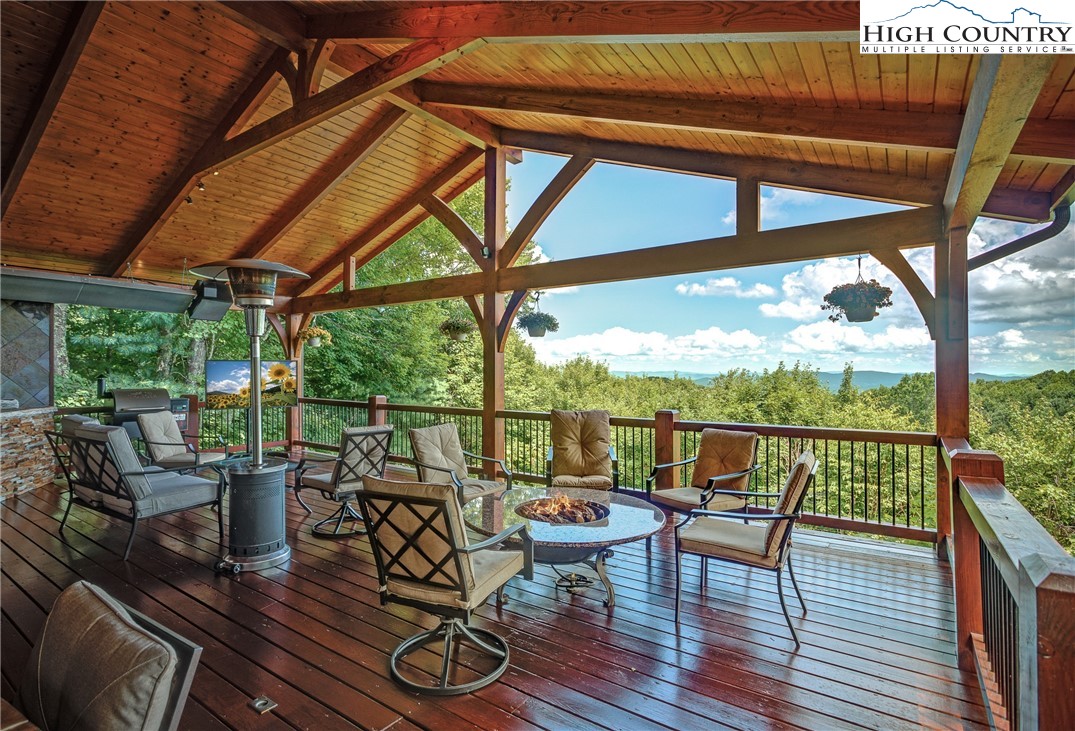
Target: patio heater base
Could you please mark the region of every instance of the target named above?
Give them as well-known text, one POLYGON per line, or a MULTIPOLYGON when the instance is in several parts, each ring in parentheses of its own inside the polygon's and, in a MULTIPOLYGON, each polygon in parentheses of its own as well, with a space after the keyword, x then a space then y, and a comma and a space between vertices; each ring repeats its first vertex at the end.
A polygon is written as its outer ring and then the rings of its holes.
POLYGON ((290 559, 291 550, 286 541, 285 508, 284 496, 285 492, 284 474, 287 463, 282 460, 266 460, 261 466, 254 466, 247 462, 232 465, 228 470, 229 490, 229 553, 215 564, 216 571, 236 573, 263 570, 277 566, 290 559))

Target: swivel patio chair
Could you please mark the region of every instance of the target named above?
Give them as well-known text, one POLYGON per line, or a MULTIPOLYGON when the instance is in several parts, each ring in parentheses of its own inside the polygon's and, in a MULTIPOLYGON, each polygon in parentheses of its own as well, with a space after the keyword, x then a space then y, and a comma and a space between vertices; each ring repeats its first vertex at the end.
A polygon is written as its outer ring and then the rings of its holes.
POLYGON ((60 434, 49 431, 44 432, 68 483, 69 501, 59 528, 62 534, 73 505, 77 504, 132 523, 123 558, 128 558, 140 520, 204 506, 216 507, 220 542, 223 543, 223 518, 220 510, 225 479, 210 480, 189 474, 179 474, 190 469, 182 467, 168 470, 153 466, 142 467, 125 428, 95 424, 84 424, 70 433, 60 434))
POLYGON ((195 444, 190 444, 189 439, 199 440, 197 436, 184 434, 180 430, 171 411, 158 411, 138 414, 137 421, 151 464, 165 469, 184 468, 196 470, 228 458, 228 447, 219 434, 217 438, 225 452, 204 452, 195 444))
POLYGON ((392 652, 389 662, 391 676, 408 690, 433 695, 465 694, 490 684, 506 670, 509 660, 508 642, 491 631, 470 626, 471 613, 496 592, 498 605, 504 601, 504 584, 517 574, 533 579, 533 544, 521 523, 485 540, 470 546, 454 485, 396 482, 368 476, 362 478, 364 488, 356 493, 366 525, 377 569, 381 604, 398 603, 440 616, 439 626, 407 639, 392 652), (442 643, 440 672, 434 681, 415 667, 403 667, 407 656, 437 642, 442 643), (478 651, 477 658, 468 653, 464 672, 479 677, 453 684, 453 667, 459 667, 459 653, 464 643, 478 651), (491 670, 483 672, 490 659, 496 664, 491 670), (514 536, 513 545, 505 549, 505 541, 514 536))
POLYGON ((410 429, 409 433, 419 482, 451 484, 456 488, 460 505, 482 496, 496 494, 512 487, 512 474, 504 461, 471 453, 462 449, 456 425, 452 422, 420 428, 410 429), (478 479, 469 477, 468 458, 497 464, 504 475, 505 482, 478 479))
MULTIPOLYGON (((718 429, 704 429, 701 434, 697 455, 687 459, 655 466, 646 481, 651 501, 674 512, 685 514, 697 509, 706 509, 718 511, 738 511, 747 509, 747 498, 741 493, 748 488, 751 476, 761 468, 756 462, 758 443, 758 433, 718 429), (659 471, 692 464, 693 470, 689 486, 664 489, 652 489, 659 471), (714 492, 719 488, 729 492, 714 492)), ((651 544, 647 538, 647 548, 651 544)))
POLYGON ((546 482, 549 487, 555 487, 617 491, 619 487, 618 460, 610 439, 611 433, 609 412, 601 410, 578 411, 552 410, 550 416, 551 445, 548 450, 546 462, 546 482))
MULTIPOLYGON (((817 466, 813 452, 804 451, 791 467, 782 491, 778 493, 742 492, 747 497, 778 497, 773 513, 743 513, 701 510, 692 510, 683 521, 675 526, 676 560, 676 590, 675 619, 678 624, 681 606, 682 558, 685 553, 702 556, 702 579, 706 571, 706 559, 716 559, 776 572, 778 592, 783 613, 797 648, 800 643, 786 606, 782 583, 782 569, 786 566, 805 616, 807 609, 792 570, 790 554, 792 529, 801 512, 803 503, 817 466), (751 521, 764 521, 768 525, 753 525, 743 521, 744 517, 751 521)), ((741 492, 724 490, 717 493, 741 492)))
POLYGON ((339 455, 329 463, 334 466, 330 473, 308 473, 312 467, 327 464, 320 460, 304 458, 298 464, 295 474, 295 491, 297 499, 301 488, 313 488, 319 490, 324 498, 340 503, 339 508, 330 516, 314 524, 310 531, 317 536, 327 538, 343 538, 365 533, 364 528, 344 528, 344 522, 357 522, 361 525, 362 517, 354 511, 351 502, 357 490, 361 489, 361 478, 367 475, 379 477, 383 476, 389 453, 394 427, 388 426, 349 427, 342 430, 339 455))
POLYGON ((80 729, 124 729, 144 731, 173 731, 178 727, 202 648, 146 616, 118 602, 98 586, 79 580, 60 593, 33 648, 19 691, 18 705, 29 721, 39 728, 60 731, 80 729))

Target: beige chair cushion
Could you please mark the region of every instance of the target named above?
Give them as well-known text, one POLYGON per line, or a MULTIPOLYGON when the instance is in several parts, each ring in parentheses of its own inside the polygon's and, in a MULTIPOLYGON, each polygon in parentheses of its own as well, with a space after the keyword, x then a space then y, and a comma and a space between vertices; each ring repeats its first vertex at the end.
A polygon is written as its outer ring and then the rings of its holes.
POLYGON ((463 489, 463 502, 465 503, 477 498, 489 495, 497 495, 505 491, 505 485, 499 482, 472 478, 462 479, 463 489))
POLYGON ((468 601, 464 601, 459 592, 436 588, 429 585, 406 581, 389 581, 389 591, 398 596, 439 605, 451 606, 463 609, 474 609, 482 605, 492 593, 524 568, 524 557, 521 551, 484 550, 475 552, 469 556, 475 582, 468 601))
POLYGON ((156 731, 160 726, 167 710, 170 689, 177 662, 174 650, 136 625, 126 610, 100 589, 81 580, 62 591, 50 612, 27 665, 19 695, 21 708, 29 720, 41 728, 56 731, 79 729, 122 729, 156 731))
POLYGON ((767 553, 766 546, 767 526, 752 524, 744 524, 734 520, 710 517, 698 517, 679 533, 680 551, 731 560, 767 568, 775 568, 777 560, 776 552, 767 553))
POLYGON ((160 463, 169 458, 185 454, 189 452, 173 415, 170 411, 151 412, 137 415, 137 421, 146 444, 147 451, 154 462, 160 463))
MULTIPOLYGON (((465 479, 468 473, 465 458, 460 443, 456 424, 447 423, 409 430, 409 436, 416 461, 430 465, 453 470, 459 480, 465 479)), ((451 483, 451 477, 448 472, 441 470, 424 470, 419 466, 418 475, 421 481, 431 483, 451 483)))
MULTIPOLYGON (((816 461, 812 452, 808 450, 803 452, 791 468, 780 496, 774 509, 776 514, 788 514, 794 510, 805 490, 816 461)), ((766 534, 766 551, 773 551, 778 547, 780 542, 791 527, 790 521, 771 521, 766 534)))
POLYGON ((610 421, 609 412, 600 410, 576 411, 552 410, 550 416, 551 439, 553 448, 552 477, 566 475, 607 477, 611 486, 612 472, 612 462, 609 454, 610 438, 610 421))
MULTIPOLYGON (((701 436, 697 457, 692 474, 691 485, 700 488, 706 487, 708 478, 740 472, 753 466, 758 435, 753 432, 736 431, 719 429, 703 429, 701 436)), ((722 481, 715 484, 715 489, 727 489, 746 490, 749 483, 749 475, 733 481, 722 481)))
POLYGON ((603 475, 557 475, 552 478, 552 486, 557 487, 587 489, 595 489, 607 490, 612 488, 613 484, 611 477, 607 477, 603 475))
MULTIPOLYGON (((685 487, 653 491, 650 496, 653 502, 664 505, 674 510, 685 512, 700 508, 702 489, 695 487, 685 487)), ((704 509, 716 511, 725 511, 742 510, 746 505, 746 498, 716 494, 704 509)))

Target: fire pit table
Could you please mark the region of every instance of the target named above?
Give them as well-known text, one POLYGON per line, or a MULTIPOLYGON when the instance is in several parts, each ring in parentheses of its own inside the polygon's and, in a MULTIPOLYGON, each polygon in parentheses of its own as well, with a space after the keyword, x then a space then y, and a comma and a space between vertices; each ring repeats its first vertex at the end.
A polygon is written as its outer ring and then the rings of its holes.
MULTIPOLYGON (((555 488, 516 488, 500 494, 480 497, 462 506, 467 527, 489 537, 515 524, 524 523, 534 542, 534 561, 554 567, 583 564, 593 569, 606 591, 605 606, 612 607, 615 603, 615 590, 605 571, 606 560, 614 555, 610 547, 643 539, 659 531, 665 525, 665 517, 661 510, 643 500, 618 493, 590 490, 555 488), (539 514, 550 508, 548 500, 560 496, 567 498, 565 520, 588 520, 588 522, 548 523, 549 518, 539 514)), ((573 593, 594 583, 590 578, 572 573, 561 577, 557 584, 573 593)))

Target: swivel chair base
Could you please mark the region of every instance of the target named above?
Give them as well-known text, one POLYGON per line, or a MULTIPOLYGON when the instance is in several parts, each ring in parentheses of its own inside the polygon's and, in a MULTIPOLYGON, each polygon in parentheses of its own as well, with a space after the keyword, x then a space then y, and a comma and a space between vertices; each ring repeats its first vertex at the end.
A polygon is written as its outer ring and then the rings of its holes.
POLYGON ((509 649, 505 640, 489 631, 468 626, 458 618, 442 618, 440 625, 436 628, 414 636, 400 644, 390 657, 390 672, 395 681, 409 690, 427 695, 453 695, 469 693, 489 685, 504 673, 509 663, 509 649), (450 659, 458 644, 467 641, 481 650, 487 655, 500 661, 492 671, 470 682, 456 685, 449 685, 448 678, 451 667, 450 659), (413 652, 438 641, 443 641, 442 666, 437 685, 420 684, 404 677, 400 669, 400 662, 413 652))
POLYGON ((365 535, 366 531, 363 527, 353 528, 345 528, 343 523, 348 522, 362 526, 363 522, 362 516, 353 509, 349 501, 345 501, 332 515, 314 524, 311 528, 311 532, 314 536, 322 538, 339 539, 360 535, 365 535), (333 523, 335 527, 329 528, 333 523))

